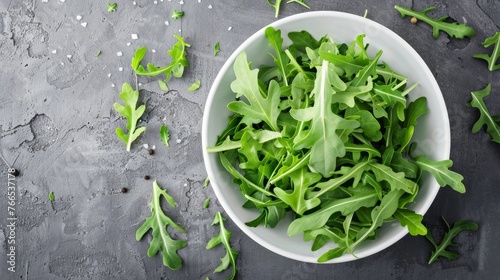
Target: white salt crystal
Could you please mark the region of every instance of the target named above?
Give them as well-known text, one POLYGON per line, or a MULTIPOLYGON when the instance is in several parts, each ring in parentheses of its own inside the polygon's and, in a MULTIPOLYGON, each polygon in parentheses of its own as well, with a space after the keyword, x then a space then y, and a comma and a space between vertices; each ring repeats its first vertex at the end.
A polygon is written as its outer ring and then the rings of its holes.
POLYGON ((123 54, 120 50, 118 53, 117 51, 117 56, 119 56, 119 57, 123 55, 123 54))
POLYGON ((67 55, 67 58, 70 59, 72 58, 72 55, 67 55))
POLYGON ((167 25, 169 25, 169 21, 165 21, 165 25, 169 26, 167 25))
POLYGON ((212 5, 210 4, 208 7, 208 9, 212 9, 212 5))
POLYGON ((138 35, 136 34, 131 34, 131 38, 134 40, 138 39, 138 35))
POLYGON ((83 22, 80 24, 84 27, 88 26, 87 25, 87 22, 83 22))
POLYGON ((123 71, 123 67, 119 67, 118 69, 120 72, 123 71))
POLYGON ((57 52, 57 50, 55 49, 51 51, 53 52, 51 53, 56 54, 57 52))
POLYGON ((76 18, 78 21, 82 19, 82 16, 81 15, 77 15, 76 18))
POLYGON ((153 52, 151 53, 156 53, 156 50, 154 49, 150 50, 153 52))
POLYGON ((232 29, 231 25, 229 28, 228 26, 228 31, 231 31, 232 29))
POLYGON ((149 147, 149 145, 147 144, 143 144, 144 149, 148 149, 149 147))

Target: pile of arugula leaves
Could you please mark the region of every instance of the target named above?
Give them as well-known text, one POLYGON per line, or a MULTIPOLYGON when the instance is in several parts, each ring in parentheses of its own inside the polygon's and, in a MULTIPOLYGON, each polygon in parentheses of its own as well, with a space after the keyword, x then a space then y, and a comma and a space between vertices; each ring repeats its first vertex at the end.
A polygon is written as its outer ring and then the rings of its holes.
POLYGON ((427 230, 421 222, 422 216, 408 207, 417 195, 422 172, 430 172, 441 186, 449 185, 459 193, 465 192, 462 176, 450 170, 451 160, 434 161, 423 155, 414 158, 411 151, 416 145, 411 140, 418 118, 427 112, 425 96, 407 104, 407 95, 416 85, 408 86, 404 76, 395 72, 380 60, 381 50, 372 58, 368 55, 363 34, 348 44, 334 42, 326 36, 317 40, 306 31, 288 33, 292 44, 284 50, 281 31, 269 26, 264 32, 273 50, 274 65, 250 69, 246 54, 242 52, 234 62, 235 79, 230 86, 237 99, 226 106, 234 113, 229 119, 227 128, 221 133, 215 146, 208 148, 208 152, 217 152, 224 167, 234 178, 246 200, 244 208, 255 208, 261 213, 246 225, 254 227, 261 225, 275 227, 289 211, 296 217, 288 227, 288 235, 304 234, 305 240, 313 241, 312 250, 319 250, 330 240, 338 247, 323 254, 317 261, 323 262, 347 253, 355 254, 355 249, 366 240, 375 238, 377 231, 384 223, 397 220, 413 235, 427 235, 427 230))

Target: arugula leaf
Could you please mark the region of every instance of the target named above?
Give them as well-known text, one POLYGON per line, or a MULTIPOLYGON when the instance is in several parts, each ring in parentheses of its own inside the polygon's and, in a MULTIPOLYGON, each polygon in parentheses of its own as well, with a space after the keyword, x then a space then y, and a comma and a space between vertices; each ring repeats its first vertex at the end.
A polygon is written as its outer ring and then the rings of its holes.
POLYGON ((131 147, 132 142, 136 140, 146 129, 146 127, 137 127, 137 123, 140 118, 143 114, 146 108, 144 104, 136 108, 139 96, 139 91, 134 91, 128 83, 124 83, 122 87, 122 92, 120 93, 120 97, 123 101, 125 106, 115 102, 114 106, 115 110, 127 119, 127 123, 126 128, 128 131, 128 135, 120 128, 116 128, 116 133, 118 137, 126 143, 126 148, 129 152, 131 147))
POLYGON ((184 12, 182 11, 178 11, 174 10, 172 13, 171 17, 174 19, 178 19, 183 17, 184 16, 184 12))
POLYGON ((174 208, 176 205, 173 199, 165 190, 160 188, 155 180, 153 183, 153 192, 151 206, 151 214, 136 232, 136 240, 140 241, 151 228, 153 238, 151 241, 148 251, 148 256, 151 257, 156 255, 160 250, 163 257, 163 264, 173 270, 181 269, 182 265, 182 260, 177 253, 178 250, 184 248, 188 243, 184 240, 176 240, 172 238, 167 230, 169 225, 174 228, 183 233, 185 233, 184 229, 165 214, 161 208, 160 204, 162 196, 174 208))
POLYGON ((143 47, 141 47, 134 52, 134 55, 132 59, 131 66, 134 71, 137 70, 140 65, 140 63, 146 54, 147 53, 147 49, 144 45, 143 47))
POLYGON ((482 44, 486 49, 494 44, 494 48, 491 55, 489 56, 486 54, 477 54, 473 55, 474 58, 478 58, 487 61, 488 65, 488 70, 493 71, 500 69, 500 63, 497 63, 500 56, 500 32, 496 32, 493 36, 486 39, 485 40, 482 44))
POLYGON ((168 127, 163 124, 160 128, 160 137, 167 148, 168 146, 169 148, 169 142, 170 136, 169 132, 168 127))
POLYGON ((365 189, 360 191, 347 198, 334 200, 323 204, 319 210, 296 219, 289 225, 287 232, 289 236, 293 236, 305 231, 317 229, 325 225, 332 214, 336 212, 341 212, 344 216, 354 212, 362 207, 373 207, 378 200, 376 192, 372 189, 365 189))
POLYGON ((218 56, 216 55, 218 54, 220 50, 220 46, 219 42, 216 42, 214 46, 213 53, 214 56, 218 56))
POLYGON ((207 177, 204 182, 203 187, 204 188, 208 187, 208 186, 210 183, 210 179, 207 177))
POLYGON ((347 248, 343 247, 336 247, 336 248, 329 250, 322 255, 316 260, 319 262, 326 262, 332 259, 337 258, 341 256, 346 252, 347 248))
POLYGON ((167 84, 162 80, 158 80, 158 82, 160 89, 166 92, 170 91, 169 90, 169 88, 167 84))
POLYGON ((280 9, 282 0, 275 0, 274 4, 269 0, 267 0, 268 4, 275 9, 275 18, 277 18, 279 14, 280 9))
POLYGON ((491 90, 491 84, 488 84, 485 88, 479 91, 475 91, 471 92, 472 100, 468 105, 470 107, 474 107, 478 109, 480 113, 480 117, 474 125, 472 129, 472 133, 476 133, 486 124, 486 132, 489 133, 492 139, 490 140, 500 144, 500 130, 499 121, 494 119, 496 118, 490 114, 488 108, 484 102, 484 98, 490 94, 491 90))
POLYGON ((457 246, 457 244, 453 243, 453 238, 457 236, 460 232, 465 231, 477 231, 478 227, 476 223, 469 221, 464 220, 460 220, 454 224, 451 228, 444 218, 443 219, 447 226, 448 230, 444 236, 440 244, 436 244, 430 232, 426 233, 426 237, 431 243, 434 246, 435 250, 431 255, 428 263, 431 264, 436 261, 440 257, 446 258, 450 260, 454 260, 460 257, 458 253, 447 250, 448 246, 457 246))
POLYGON ((220 212, 216 212, 215 218, 212 223, 212 226, 219 224, 220 230, 219 234, 211 239, 208 243, 206 247, 207 250, 211 249, 218 245, 222 243, 225 248, 226 252, 225 256, 221 260, 221 264, 214 270, 214 274, 215 273, 221 272, 227 269, 231 264, 232 268, 232 273, 230 279, 234 279, 237 272, 236 261, 238 254, 238 252, 232 248, 230 241, 231 233, 225 228, 224 223, 225 219, 220 212))
POLYGON ((95 55, 95 57, 97 57, 101 55, 101 51, 99 49, 95 55))
MULTIPOLYGON (((276 19, 278 17, 281 6, 281 4, 283 0, 275 0, 274 4, 269 0, 267 0, 268 4, 275 9, 275 15, 276 19)), ((289 0, 285 3, 290 3, 294 2, 299 4, 308 9, 309 9, 309 7, 305 2, 305 0, 289 0)))
POLYGON ((258 81, 258 69, 250 70, 249 68, 246 53, 242 52, 236 59, 234 63, 234 71, 237 79, 231 83, 231 89, 238 95, 236 97, 245 96, 250 104, 249 105, 242 101, 235 101, 228 104, 228 109, 254 120, 253 122, 256 123, 263 121, 276 131, 278 130, 277 121, 280 111, 278 107, 280 99, 280 88, 276 81, 270 81, 267 97, 263 97, 260 91, 258 81))
POLYGON ((285 3, 288 3, 286 4, 294 2, 299 4, 308 9, 310 9, 310 8, 305 2, 305 0, 289 0, 285 3))
POLYGON ((388 182, 393 190, 403 190, 408 193, 412 194, 416 191, 417 187, 416 183, 410 180, 405 178, 405 174, 402 172, 397 173, 393 171, 391 167, 382 164, 376 163, 371 163, 370 165, 372 170, 378 182, 384 181, 388 182))
POLYGON ((203 208, 205 209, 209 207, 210 202, 210 198, 208 198, 204 201, 203 208))
POLYGON ((201 84, 201 81, 200 80, 196 80, 188 89, 188 91, 194 91, 198 90, 201 84))
POLYGON ((292 48, 296 49, 299 51, 306 52, 306 48, 308 48, 312 50, 319 48, 321 44, 321 42, 315 39, 309 32, 303 30, 299 32, 289 32, 288 35, 289 39, 292 41, 292 45, 289 47, 292 48))
POLYGON ((465 187, 462 181, 464 179, 463 176, 448 169, 454 164, 451 160, 433 161, 422 155, 415 158, 415 163, 419 166, 421 170, 426 171, 433 175, 436 180, 440 186, 444 186, 448 185, 456 191, 460 193, 465 193, 465 187))
POLYGON ((413 17, 420 21, 424 22, 430 25, 433 29, 433 36, 436 40, 439 36, 439 31, 445 32, 449 35, 456 38, 462 39, 465 37, 471 37, 475 35, 475 31, 470 27, 465 24, 460 24, 457 22, 450 23, 445 21, 448 17, 446 16, 436 20, 429 17, 427 13, 435 9, 437 7, 431 7, 427 8, 420 12, 414 11, 408 8, 402 7, 399 5, 395 5, 395 9, 399 11, 402 17, 409 16, 413 17))
POLYGON ((51 191, 49 194, 49 201, 52 202, 56 199, 55 198, 54 192, 51 191))
POLYGON ((328 73, 328 61, 323 61, 322 66, 317 66, 318 75, 315 81, 315 85, 312 92, 315 98, 313 107, 305 109, 292 109, 290 112, 293 118, 299 121, 311 121, 311 126, 309 130, 301 131, 294 141, 294 149, 311 148, 311 155, 310 164, 314 169, 325 177, 329 177, 335 171, 336 163, 336 158, 345 156, 345 147, 343 142, 336 132, 338 130, 353 130, 359 126, 359 122, 351 120, 346 120, 332 112, 331 108, 332 98, 334 91, 330 85, 330 81, 328 73))
POLYGON ((188 67, 189 63, 187 59, 187 54, 186 49, 191 46, 185 42, 183 37, 178 35, 174 34, 174 36, 178 41, 173 45, 172 49, 168 50, 168 53, 172 59, 171 63, 167 66, 158 68, 154 64, 150 63, 147 64, 147 69, 139 64, 145 54, 146 50, 139 49, 140 53, 135 55, 132 61, 132 67, 137 75, 142 76, 156 76, 161 74, 165 74, 165 82, 169 81, 172 75, 177 78, 182 77, 184 71, 184 67, 188 67))
POLYGON ((399 209, 394 213, 394 217, 399 220, 401 226, 407 226, 409 233, 413 236, 421 235, 424 236, 427 234, 427 228, 421 223, 423 218, 423 216, 414 212, 414 211, 407 209, 399 209))
POLYGON ((348 250, 351 252, 362 242, 375 232, 375 230, 381 226, 386 220, 393 216, 396 211, 398 207, 399 198, 405 193, 401 190, 394 189, 385 195, 382 199, 379 206, 375 207, 371 212, 371 217, 372 223, 369 228, 364 228, 359 232, 355 242, 351 244, 348 250))
POLYGON ((110 13, 116 11, 117 5, 117 3, 108 3, 107 5, 108 9, 108 13, 110 13))
POLYGON ((269 42, 269 45, 273 47, 275 51, 276 56, 273 56, 275 64, 279 70, 281 78, 286 86, 288 86, 287 76, 287 72, 286 66, 289 64, 290 60, 287 56, 282 49, 283 40, 281 36, 281 30, 276 30, 271 26, 265 29, 265 35, 269 42))
POLYGON ((305 196, 306 192, 310 186, 316 183, 321 179, 321 174, 308 172, 307 168, 304 167, 299 170, 294 172, 289 175, 293 183, 294 187, 293 192, 289 193, 280 188, 276 187, 274 190, 274 192, 282 201, 286 203, 297 213, 301 215, 306 211, 312 209, 320 204, 320 199, 318 198, 306 199, 305 196))

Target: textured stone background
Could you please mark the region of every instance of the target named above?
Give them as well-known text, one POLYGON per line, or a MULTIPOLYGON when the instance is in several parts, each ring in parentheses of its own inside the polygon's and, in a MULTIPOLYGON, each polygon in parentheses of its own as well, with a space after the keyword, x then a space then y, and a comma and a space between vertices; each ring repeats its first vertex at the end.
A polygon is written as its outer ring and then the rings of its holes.
MULTIPOLYGON (((222 210, 210 188, 201 188, 206 175, 202 160, 200 131, 204 105, 210 86, 223 63, 244 40, 259 29, 275 20, 273 11, 264 0, 185 0, 184 6, 177 1, 132 0, 118 1, 117 12, 107 13, 107 1, 47 0, 0 0, 0 149, 5 158, 23 173, 17 179, 17 273, 6 271, 7 166, 0 161, 0 243, 0 279, 206 279, 223 279, 229 274, 211 275, 223 253, 222 249, 205 251, 205 244, 218 230, 210 226, 215 212, 222 210), (141 78, 141 101, 148 107, 142 121, 149 128, 128 153, 113 131, 126 123, 112 108, 123 82, 135 83, 135 79, 129 65, 133 50, 144 44, 157 53, 149 52, 146 60, 162 64, 169 62, 166 52, 174 42, 173 33, 182 34, 191 45, 188 58, 191 64, 182 79, 175 79, 168 85, 179 92, 166 94, 160 91, 155 79, 141 78), (144 175, 150 175, 175 198, 179 206, 168 213, 188 230, 178 237, 188 238, 189 246, 179 252, 185 264, 178 272, 162 266, 161 257, 147 258, 148 238, 135 242, 135 230, 149 214, 151 182, 143 179, 144 175), (165 148, 156 133, 163 122, 171 129, 171 147, 165 148), (199 78, 203 85, 197 92, 187 92, 187 86, 199 78), (186 11, 186 15, 180 20, 170 19, 173 9, 186 11), (142 144, 156 145, 155 155, 148 155, 142 144), (219 40, 221 48, 219 55, 213 58, 213 44, 219 40), (203 202, 208 196, 213 200, 209 209, 202 209, 203 202), (51 204, 47 198, 51 190, 57 199, 51 204), (120 187, 129 187, 129 193, 121 194, 120 187), (131 33, 138 34, 139 40, 131 40, 131 33), (103 53, 98 57, 94 56, 99 49, 103 53)), ((468 193, 461 195, 443 188, 424 219, 431 227, 444 226, 440 219, 443 214, 451 223, 463 218, 479 222, 480 230, 475 233, 463 233, 456 239, 461 257, 455 261, 440 261, 432 265, 426 265, 432 248, 425 238, 408 236, 381 253, 350 263, 331 265, 317 265, 290 260, 273 253, 255 243, 229 221, 226 226, 233 232, 233 242, 240 255, 238 259, 238 279, 499 279, 500 203, 500 145, 491 142, 485 133, 472 134, 470 130, 478 115, 475 109, 466 107, 471 91, 483 88, 487 82, 493 84, 493 94, 486 100, 492 112, 500 113, 500 71, 490 73, 483 62, 472 58, 472 54, 486 52, 479 43, 500 29, 500 2, 496 0, 400 1, 350 1, 308 0, 312 10, 335 10, 362 15, 368 8, 368 17, 390 28, 410 43, 429 65, 441 88, 447 105, 451 124, 453 169, 464 175, 468 193), (433 41, 430 27, 424 24, 412 25, 392 8, 395 4, 422 9, 431 5, 438 6, 432 16, 448 15, 461 22, 465 19, 478 33, 472 39, 456 40, 443 35, 433 41)), ((305 12, 297 3, 283 6, 280 17, 305 12)))

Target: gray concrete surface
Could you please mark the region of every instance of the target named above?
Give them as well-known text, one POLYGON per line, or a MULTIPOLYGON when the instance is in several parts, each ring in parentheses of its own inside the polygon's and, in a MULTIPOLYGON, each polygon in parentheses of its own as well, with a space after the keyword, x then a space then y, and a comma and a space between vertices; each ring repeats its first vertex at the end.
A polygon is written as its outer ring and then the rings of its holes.
MULTIPOLYGON (((16 179, 16 273, 9 272, 7 262, 9 229, 8 225, 7 166, 0 161, 0 279, 206 279, 225 279, 228 272, 218 275, 211 274, 223 253, 221 248, 209 251, 204 250, 207 241, 218 231, 210 225, 215 212, 222 210, 210 188, 201 188, 206 176, 201 153, 201 121, 207 94, 218 70, 236 47, 254 32, 275 20, 273 11, 264 0, 243 1, 217 0, 186 0, 182 6, 178 1, 154 0, 118 1, 117 12, 107 13, 107 1, 43 0, 0 0, 0 148, 7 161, 22 172, 16 179), (183 78, 171 80, 170 87, 179 92, 166 94, 160 91, 155 79, 141 78, 141 102, 148 106, 142 121, 149 128, 128 153, 113 132, 117 126, 124 127, 125 121, 113 110, 122 82, 134 83, 135 79, 129 65, 133 50, 144 44, 157 51, 146 56, 161 65, 169 61, 166 52, 174 42, 173 33, 182 34, 191 45, 188 58, 191 63, 183 78), (149 214, 152 181, 143 180, 144 175, 150 175, 176 199, 178 207, 169 211, 170 215, 187 229, 187 233, 176 235, 188 240, 189 246, 179 251, 184 261, 182 269, 174 272, 163 266, 160 255, 150 258, 146 256, 149 237, 140 242, 135 241, 135 231, 149 214), (171 147, 165 148, 156 133, 163 122, 171 129, 171 147), (187 86, 199 78, 203 85, 197 92, 187 92, 187 86), (173 9, 186 11, 181 20, 170 19, 173 9), (218 41, 221 47, 220 55, 212 57, 213 44, 218 41), (147 155, 144 144, 157 146, 154 155, 147 155), (201 205, 208 196, 213 201, 205 211, 201 205), (50 203, 48 197, 50 190, 55 193, 55 201, 50 203), (130 188, 127 194, 119 193, 122 187, 130 188), (138 34, 138 40, 131 39, 131 34, 138 34)), ((426 264, 432 248, 425 238, 408 236, 381 253, 350 263, 331 265, 317 265, 290 260, 271 252, 252 241, 229 220, 226 227, 233 232, 233 244, 239 252, 237 279, 499 279, 500 199, 500 145, 491 142, 485 133, 472 134, 470 130, 478 115, 475 109, 467 108, 471 92, 492 83, 494 91, 487 101, 492 112, 500 113, 500 72, 487 72, 484 62, 471 58, 472 54, 485 52, 480 43, 500 28, 500 2, 487 0, 469 1, 348 1, 308 0, 312 10, 333 10, 361 14, 368 8, 368 17, 390 28, 410 43, 429 65, 441 88, 447 105, 451 124, 453 169, 464 175, 468 193, 461 195, 443 188, 424 219, 431 227, 444 226, 440 219, 441 214, 451 222, 463 219, 475 220, 480 226, 479 232, 462 234, 456 239, 461 257, 454 261, 440 261, 432 265, 426 264), (431 5, 438 6, 433 16, 448 15, 459 21, 466 20, 478 33, 472 39, 456 40, 442 34, 437 41, 432 39, 430 27, 423 24, 411 25, 393 9, 394 3, 421 9, 431 5)), ((294 3, 283 6, 281 17, 307 11, 294 3)))

